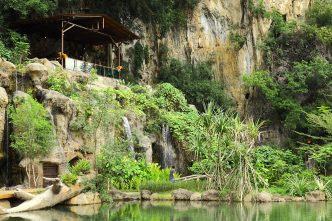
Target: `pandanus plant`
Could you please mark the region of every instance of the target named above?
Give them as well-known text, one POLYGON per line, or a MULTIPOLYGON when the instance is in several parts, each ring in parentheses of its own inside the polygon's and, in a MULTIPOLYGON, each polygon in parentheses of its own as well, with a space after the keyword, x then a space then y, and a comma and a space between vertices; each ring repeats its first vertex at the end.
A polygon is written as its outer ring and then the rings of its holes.
POLYGON ((253 165, 254 151, 260 135, 260 129, 262 124, 251 119, 244 121, 238 115, 215 108, 213 104, 209 104, 206 109, 205 113, 201 114, 200 119, 202 127, 201 131, 198 130, 191 148, 195 153, 197 163, 193 166, 202 173, 208 174, 212 177, 212 181, 211 185, 221 190, 228 190, 234 193, 238 199, 242 201, 245 193, 251 192, 257 188, 259 182, 264 183, 264 181, 256 172, 253 165))

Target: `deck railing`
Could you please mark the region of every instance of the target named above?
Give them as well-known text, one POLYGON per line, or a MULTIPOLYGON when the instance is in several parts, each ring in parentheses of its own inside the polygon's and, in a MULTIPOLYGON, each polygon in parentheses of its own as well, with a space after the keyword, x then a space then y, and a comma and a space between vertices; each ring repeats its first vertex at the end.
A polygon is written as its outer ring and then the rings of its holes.
POLYGON ((65 57, 65 62, 64 67, 65 65, 65 69, 76 71, 81 71, 86 73, 90 73, 91 69, 95 69, 97 72, 97 74, 102 76, 116 78, 120 78, 120 74, 118 70, 110 67, 96 64, 80 60, 72 58, 67 57, 66 59, 65 57))

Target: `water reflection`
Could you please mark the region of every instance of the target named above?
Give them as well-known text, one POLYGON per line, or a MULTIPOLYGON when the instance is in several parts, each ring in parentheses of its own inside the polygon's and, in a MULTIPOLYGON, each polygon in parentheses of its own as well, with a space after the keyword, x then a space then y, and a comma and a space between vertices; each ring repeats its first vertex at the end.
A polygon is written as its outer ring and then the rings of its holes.
POLYGON ((294 221, 327 221, 332 220, 332 202, 310 203, 281 203, 259 204, 249 204, 232 203, 234 204, 211 202, 140 202, 142 203, 135 202, 131 203, 117 202, 118 203, 86 206, 59 207, 46 210, 36 211, 0 216, 0 220, 7 220, 14 221, 22 220, 45 221, 84 221, 88 220, 103 221, 117 221, 121 220, 130 221, 212 221, 218 220, 245 221, 256 221, 260 220, 269 221, 289 220, 294 221))

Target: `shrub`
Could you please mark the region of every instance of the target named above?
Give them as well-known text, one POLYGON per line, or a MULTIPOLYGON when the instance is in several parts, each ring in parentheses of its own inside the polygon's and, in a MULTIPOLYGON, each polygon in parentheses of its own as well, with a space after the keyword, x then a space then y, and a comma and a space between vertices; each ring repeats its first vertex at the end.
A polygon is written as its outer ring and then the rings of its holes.
POLYGON ((276 147, 275 148, 268 146, 259 146, 255 151, 255 170, 271 185, 276 184, 285 173, 294 174, 299 172, 303 169, 304 165, 300 157, 295 155, 289 150, 283 150, 276 147))
POLYGON ((71 168, 71 172, 74 174, 79 175, 82 173, 85 174, 89 172, 91 167, 90 162, 89 160, 82 159, 80 160, 71 168))
POLYGON ((211 102, 217 103, 215 104, 226 109, 232 106, 231 99, 225 94, 223 86, 221 82, 216 82, 214 79, 214 74, 212 70, 210 62, 204 62, 196 64, 187 63, 183 63, 174 59, 169 60, 171 61, 166 61, 161 65, 161 69, 158 78, 158 82, 167 82, 171 84, 175 87, 181 90, 184 94, 189 103, 194 104, 199 110, 203 111, 204 107, 204 104, 211 102))
POLYGON ((78 176, 76 174, 69 172, 61 176, 61 178, 62 182, 68 186, 73 185, 75 184, 78 179, 78 176))
POLYGON ((313 171, 310 171, 306 170, 301 173, 297 174, 284 174, 280 181, 279 182, 286 191, 286 193, 287 193, 293 196, 304 196, 307 192, 315 190, 316 186, 315 182, 314 181, 314 175, 313 171))
POLYGON ((246 36, 241 35, 237 33, 231 32, 230 35, 230 40, 232 43, 234 48, 238 50, 239 50, 243 47, 247 40, 246 36))
POLYGON ((199 181, 193 180, 191 181, 177 181, 173 182, 167 181, 157 181, 159 182, 153 181, 144 181, 140 186, 140 190, 149 190, 152 192, 165 192, 170 191, 181 188, 193 191, 201 192, 206 191, 209 185, 207 181, 199 181))
POLYGON ((185 111, 188 109, 187 104, 186 98, 184 97, 183 93, 172 85, 168 83, 162 83, 156 87, 156 92, 152 95, 160 101, 159 105, 161 105, 159 107, 166 110, 167 111, 185 111))

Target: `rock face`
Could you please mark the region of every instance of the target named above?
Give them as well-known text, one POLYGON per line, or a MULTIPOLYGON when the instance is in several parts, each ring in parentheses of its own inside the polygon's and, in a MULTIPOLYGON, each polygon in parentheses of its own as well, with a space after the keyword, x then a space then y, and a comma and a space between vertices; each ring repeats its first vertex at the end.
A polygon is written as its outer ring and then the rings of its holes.
POLYGON ((15 72, 16 70, 16 66, 12 63, 8 61, 4 60, 0 58, 0 71, 7 72, 5 73, 11 74, 15 72))
POLYGON ((38 85, 40 85, 47 80, 48 71, 46 67, 42 64, 38 63, 31 63, 27 65, 26 69, 26 74, 30 77, 33 82, 35 86, 38 85))
POLYGON ((196 192, 192 194, 190 198, 190 201, 201 201, 202 199, 202 194, 197 192, 196 192))
POLYGON ((317 201, 325 201, 326 199, 325 193, 321 191, 315 190, 317 191, 313 191, 306 193, 305 198, 308 201, 314 202, 317 201))
POLYGON ((144 200, 150 200, 151 198, 152 192, 148 190, 142 190, 141 193, 141 199, 144 200))
MULTIPOLYGON (((165 37, 160 37, 156 40, 150 36, 158 36, 154 29, 147 25, 139 23, 142 27, 140 43, 149 47, 152 61, 142 66, 142 81, 147 84, 152 84, 155 77, 154 73, 158 70, 157 66, 159 62, 159 51, 162 46, 167 46, 169 56, 184 61, 194 64, 203 61, 211 60, 213 64, 212 67, 215 77, 219 81, 223 81, 229 95, 234 98, 239 114, 257 112, 258 110, 249 106, 252 104, 245 98, 247 93, 251 94, 243 85, 241 78, 242 74, 249 74, 260 67, 263 62, 263 58, 262 53, 257 46, 267 34, 271 26, 271 20, 256 16, 250 11, 248 0, 239 1, 229 0, 201 0, 191 14, 185 27, 179 27, 167 33, 165 37), (230 32, 235 32, 243 36, 246 40, 242 48, 236 49, 230 39, 230 32)), ((280 12, 286 20, 302 20, 311 0, 263 0, 266 11, 270 11, 274 8, 280 12)), ((282 138, 278 127, 273 127, 269 130, 274 136, 275 143, 282 138)), ((131 45, 126 48, 123 48, 123 52, 130 51, 131 45)), ((125 59, 129 61, 130 52, 125 59)), ((257 4, 258 1, 253 1, 257 4)))
POLYGON ((110 195, 111 195, 113 200, 116 201, 127 201, 140 200, 141 198, 141 193, 137 192, 122 192, 118 190, 112 190, 111 192, 110 190, 110 195))
POLYGON ((171 192, 173 198, 175 199, 173 200, 190 200, 191 196, 194 193, 185 189, 178 189, 173 191, 172 190, 172 194, 171 192))
POLYGON ((83 205, 96 204, 100 204, 101 202, 101 200, 99 196, 99 193, 88 192, 86 193, 82 193, 76 196, 65 202, 65 204, 70 205, 83 205))
POLYGON ((220 199, 219 192, 216 190, 209 190, 207 191, 202 193, 201 199, 204 201, 219 201, 220 199))

